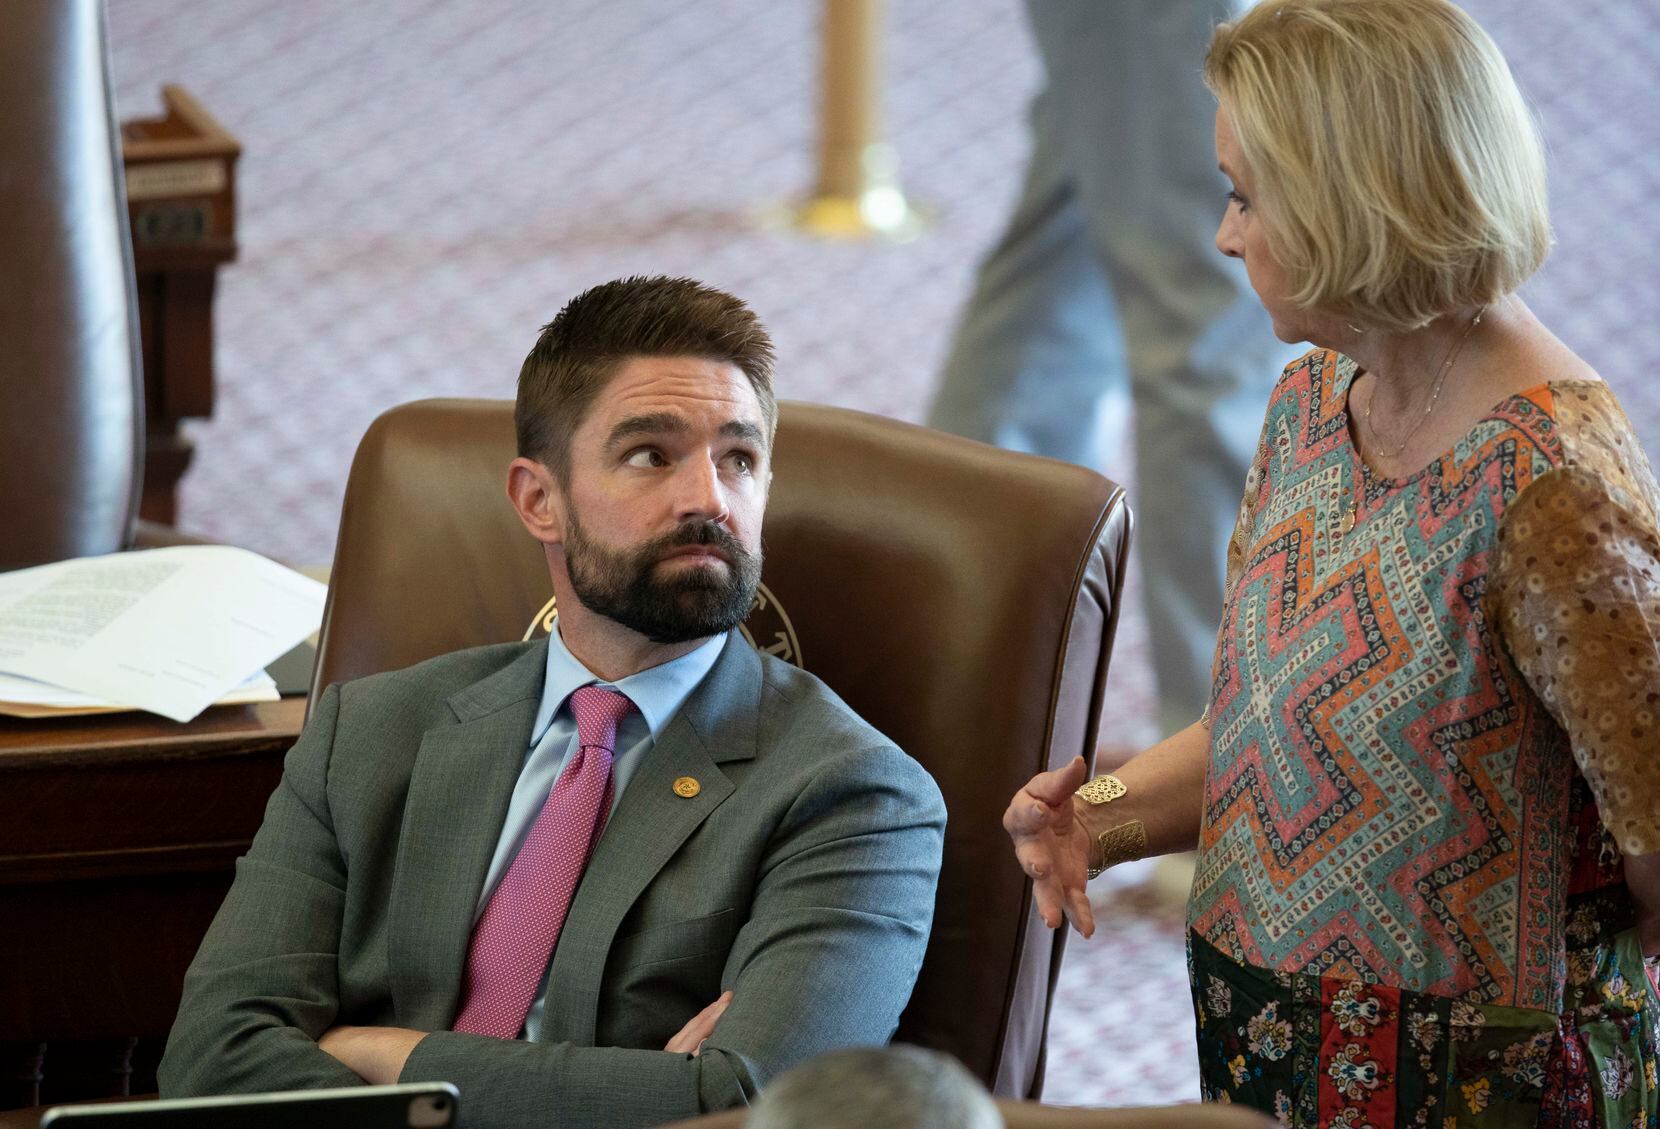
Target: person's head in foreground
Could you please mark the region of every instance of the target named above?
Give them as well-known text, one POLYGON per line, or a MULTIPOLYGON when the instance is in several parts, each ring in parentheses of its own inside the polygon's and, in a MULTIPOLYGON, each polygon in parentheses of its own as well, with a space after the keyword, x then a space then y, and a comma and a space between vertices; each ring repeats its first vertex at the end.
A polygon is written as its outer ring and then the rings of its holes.
POLYGON ((770 451, 776 420, 771 339, 750 308, 732 296, 685 278, 633 277, 596 286, 573 298, 544 330, 521 368, 515 411, 518 454, 509 471, 508 494, 528 531, 545 545, 566 643, 596 633, 641 647, 683 650, 741 623, 752 603, 761 570, 761 527, 770 478, 770 451))
POLYGON ((745 1129, 1003 1129, 1004 1123, 987 1090, 957 1060, 943 1053, 907 1045, 895 1045, 883 1048, 856 1048, 826 1053, 788 1071, 765 1088, 744 1122, 745 1129))
POLYGON ((1444 319, 1461 321, 1507 297, 1541 265, 1550 246, 1543 147, 1534 122, 1498 48, 1470 17, 1447 0, 1265 0, 1216 32, 1205 63, 1205 80, 1217 97, 1216 145, 1220 164, 1234 186, 1216 241, 1223 253, 1241 259, 1282 340, 1340 345, 1359 333, 1412 331, 1444 319))

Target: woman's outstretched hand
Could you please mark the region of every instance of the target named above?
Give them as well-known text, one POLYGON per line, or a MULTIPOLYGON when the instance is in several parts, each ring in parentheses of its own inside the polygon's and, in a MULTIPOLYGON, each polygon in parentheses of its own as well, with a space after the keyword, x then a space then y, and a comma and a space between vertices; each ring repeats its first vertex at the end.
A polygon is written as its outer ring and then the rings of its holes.
POLYGON ((1038 911, 1049 928, 1059 928, 1064 917, 1086 939, 1094 933, 1093 916, 1085 889, 1092 837, 1076 813, 1075 791, 1087 780, 1087 767, 1080 756, 1061 769, 1038 774, 1014 796, 1002 820, 1013 842, 1016 856, 1025 873, 1033 879, 1038 911))

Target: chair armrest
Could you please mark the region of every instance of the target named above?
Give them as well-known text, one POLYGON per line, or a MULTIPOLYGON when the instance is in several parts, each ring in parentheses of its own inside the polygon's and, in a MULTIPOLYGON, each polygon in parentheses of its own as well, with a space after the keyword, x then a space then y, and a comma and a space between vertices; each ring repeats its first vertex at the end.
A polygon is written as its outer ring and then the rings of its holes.
POLYGON ((1266 1114, 1238 1107, 1209 1104, 1187 1104, 1152 1107, 1133 1107, 1113 1109, 1086 1109, 1040 1105, 1036 1103, 999 1099, 997 1104, 1009 1129, 1273 1129, 1278 1123, 1266 1114))

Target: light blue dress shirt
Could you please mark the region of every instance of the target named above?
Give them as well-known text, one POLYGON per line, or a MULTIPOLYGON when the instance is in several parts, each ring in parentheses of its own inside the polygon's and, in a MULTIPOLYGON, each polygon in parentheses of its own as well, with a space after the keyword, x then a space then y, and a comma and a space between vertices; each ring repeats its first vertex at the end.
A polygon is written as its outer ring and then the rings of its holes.
MULTIPOLYGON (((529 833, 560 773, 578 747, 576 722, 566 703, 573 691, 590 684, 614 689, 626 695, 636 706, 619 724, 613 757, 614 794, 612 811, 647 753, 692 692, 712 668, 727 640, 726 633, 715 636, 685 656, 610 683, 589 671, 563 644, 556 622, 550 633, 543 693, 531 732, 530 743, 475 912, 475 923, 529 833)), ((534 1042, 540 1030, 548 981, 546 970, 526 1020, 523 1037, 534 1042)))

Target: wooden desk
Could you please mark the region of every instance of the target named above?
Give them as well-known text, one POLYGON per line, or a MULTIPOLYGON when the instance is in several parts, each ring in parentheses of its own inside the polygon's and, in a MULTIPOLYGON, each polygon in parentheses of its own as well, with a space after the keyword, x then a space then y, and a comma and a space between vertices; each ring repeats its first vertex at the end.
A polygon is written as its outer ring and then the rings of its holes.
POLYGON ((246 850, 263 817, 265 802, 280 777, 282 758, 301 730, 306 700, 295 697, 274 703, 214 708, 186 725, 138 713, 56 722, 0 718, 0 1108, 154 1089, 153 1064, 176 1011, 184 972, 232 879, 234 860, 246 850))

